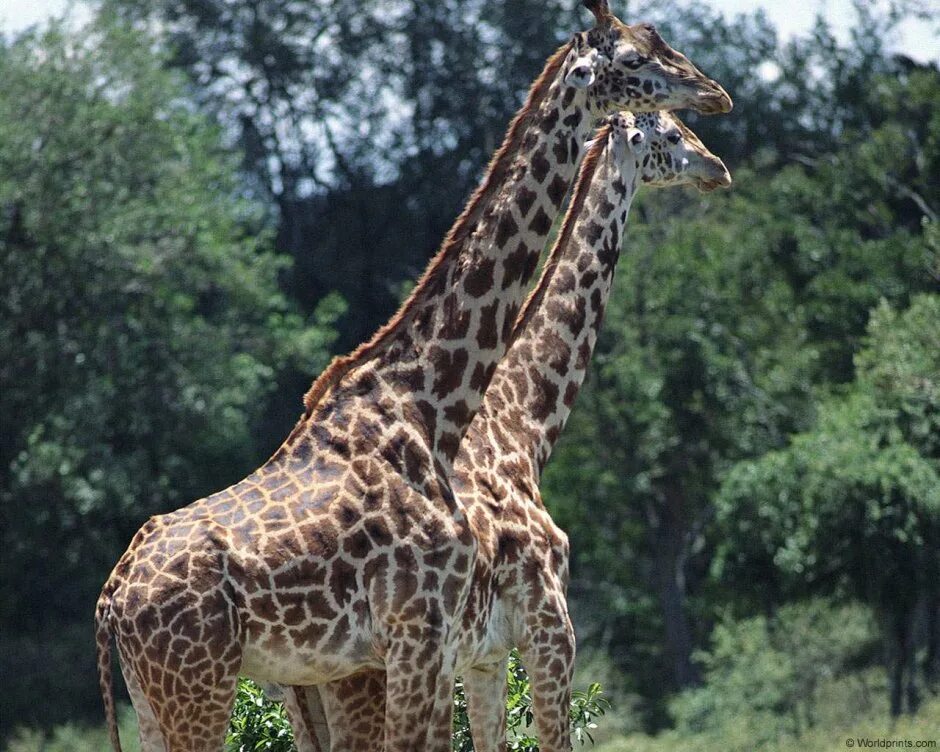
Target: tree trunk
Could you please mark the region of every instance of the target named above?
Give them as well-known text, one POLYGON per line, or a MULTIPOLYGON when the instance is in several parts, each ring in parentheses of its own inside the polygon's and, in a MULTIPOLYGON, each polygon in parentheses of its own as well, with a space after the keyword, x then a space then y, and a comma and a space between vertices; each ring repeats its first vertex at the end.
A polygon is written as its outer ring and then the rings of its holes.
POLYGON ((940 671, 940 592, 930 592, 927 601, 926 626, 926 653, 924 667, 925 682, 929 690, 934 694, 938 692, 937 682, 940 671))
POLYGON ((686 557, 686 529, 681 490, 676 486, 670 483, 664 490, 662 503, 648 508, 648 518, 650 523, 653 554, 654 583, 663 617, 666 648, 666 654, 671 665, 676 687, 680 689, 700 684, 700 675, 692 660, 693 643, 691 629, 686 611, 684 565, 686 557))

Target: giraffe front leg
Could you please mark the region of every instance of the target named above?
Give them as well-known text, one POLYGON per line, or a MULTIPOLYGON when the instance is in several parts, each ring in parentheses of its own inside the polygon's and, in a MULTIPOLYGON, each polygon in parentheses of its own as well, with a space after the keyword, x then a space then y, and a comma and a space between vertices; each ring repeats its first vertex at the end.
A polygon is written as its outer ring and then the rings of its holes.
POLYGON ((575 635, 562 597, 557 612, 551 619, 540 620, 540 624, 549 623, 557 625, 551 628, 541 626, 530 630, 530 639, 520 653, 529 677, 533 702, 533 712, 541 752, 566 752, 572 749, 569 711, 575 654, 575 635))
POLYGON ((316 686, 292 686, 284 688, 284 706, 293 731, 294 745, 298 752, 331 752, 331 741, 327 721, 320 695, 320 689, 316 686))
POLYGON ((391 630, 386 662, 385 752, 450 752, 452 745, 453 697, 455 681, 456 639, 439 628, 412 623, 393 626, 391 630))
POLYGON ((385 702, 386 684, 384 670, 368 670, 324 685, 288 688, 285 692, 285 705, 294 733, 294 742, 298 752, 382 752, 384 744, 385 702))
POLYGON ((322 686, 320 692, 326 717, 329 722, 332 744, 330 752, 381 752, 384 747, 386 688, 386 672, 374 668, 322 686))
POLYGON ((463 676, 474 752, 504 752, 506 748, 506 716, 508 655, 503 659, 492 664, 474 667, 463 676))

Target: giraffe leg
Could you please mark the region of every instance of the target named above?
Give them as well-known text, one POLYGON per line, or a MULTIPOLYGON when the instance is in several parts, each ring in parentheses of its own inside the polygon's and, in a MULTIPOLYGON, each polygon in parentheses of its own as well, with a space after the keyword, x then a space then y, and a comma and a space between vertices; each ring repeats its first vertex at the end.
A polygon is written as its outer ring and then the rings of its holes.
POLYGON ((520 653, 529 676, 533 701, 533 713, 541 752, 566 752, 571 750, 571 733, 569 713, 575 653, 575 638, 563 596, 559 596, 557 614, 545 619, 545 610, 541 610, 538 630, 530 627, 530 641, 520 653), (556 624, 555 628, 545 628, 544 623, 556 624))
POLYGON ((321 693, 331 732, 336 741, 331 752, 381 752, 384 747, 386 703, 386 675, 384 670, 369 670, 327 685, 321 693))
POLYGON ((117 639, 125 675, 132 675, 130 683, 137 698, 133 703, 141 721, 142 733, 152 739, 154 721, 164 746, 153 747, 161 752, 218 752, 222 749, 236 692, 238 671, 241 665, 241 646, 233 610, 218 607, 219 599, 206 598, 201 603, 204 609, 189 609, 163 625, 152 604, 131 601, 124 618, 148 629, 121 629, 117 639))
POLYGON ((237 676, 232 676, 215 687, 202 689, 184 696, 177 696, 165 703, 150 703, 157 706, 156 713, 163 735, 167 742, 167 752, 221 752, 228 727, 237 687, 237 676))
POLYGON ((505 752, 507 743, 506 736, 507 670, 508 656, 496 663, 474 667, 464 674, 464 685, 474 750, 478 752, 505 752))
POLYGON ((381 670, 370 670, 320 686, 288 688, 285 693, 285 705, 294 733, 295 745, 299 752, 382 752, 384 744, 385 702, 385 672, 381 670))
POLYGON ((284 688, 284 706, 293 731, 294 745, 298 752, 331 752, 332 746, 327 721, 320 695, 320 688, 316 686, 293 686, 284 688))
POLYGON ((452 745, 453 696, 455 679, 456 639, 431 626, 406 623, 392 626, 386 659, 387 683, 385 723, 385 752, 412 752, 419 750, 430 752, 450 752, 452 745))
POLYGON ((126 664, 122 659, 120 665, 135 713, 137 717, 141 752, 167 752, 157 719, 133 672, 125 668, 126 664))
POLYGON ((326 716, 329 720, 330 732, 333 743, 331 752, 382 752, 384 747, 385 727, 386 675, 384 670, 368 670, 321 687, 321 696, 326 716))

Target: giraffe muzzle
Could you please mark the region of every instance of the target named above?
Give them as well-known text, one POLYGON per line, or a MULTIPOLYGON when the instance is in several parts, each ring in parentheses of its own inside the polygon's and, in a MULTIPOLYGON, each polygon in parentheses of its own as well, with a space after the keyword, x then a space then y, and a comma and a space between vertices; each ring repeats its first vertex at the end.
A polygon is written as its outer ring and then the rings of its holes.
POLYGON ((729 94, 718 83, 713 80, 709 80, 707 88, 700 89, 696 109, 703 114, 724 114, 730 112, 733 108, 733 102, 729 94))

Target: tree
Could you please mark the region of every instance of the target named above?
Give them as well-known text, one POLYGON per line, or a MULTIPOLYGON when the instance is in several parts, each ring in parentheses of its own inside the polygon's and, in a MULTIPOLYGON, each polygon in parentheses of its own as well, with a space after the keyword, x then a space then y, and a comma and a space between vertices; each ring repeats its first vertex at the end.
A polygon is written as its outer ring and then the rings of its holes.
POLYGON ((896 715, 905 707, 915 711, 919 700, 915 667, 915 626, 926 610, 935 631, 940 560, 940 479, 935 426, 940 407, 940 295, 916 297, 910 309, 899 315, 883 304, 872 318, 867 346, 856 359, 859 375, 849 394, 832 398, 821 408, 816 428, 795 437, 787 448, 735 466, 725 481, 715 504, 724 542, 715 563, 716 577, 724 579, 727 585, 761 598, 750 583, 773 581, 782 598, 813 594, 851 596, 871 605, 882 620, 890 664, 891 711, 896 715))
POLYGON ((214 116, 243 152, 247 176, 278 219, 277 248, 296 259, 285 289, 309 312, 329 291, 338 290, 349 303, 350 315, 341 322, 340 348, 352 348, 364 339, 395 309, 402 281, 416 276, 437 247, 500 140, 530 81, 562 38, 556 29, 569 26, 576 11, 560 2, 481 0, 426 3, 413 0, 390 0, 369 4, 304 0, 141 2, 134 0, 107 0, 101 6, 129 23, 163 28, 163 42, 173 53, 170 63, 185 72, 203 109, 214 116))
MULTIPOLYGON (((324 364, 332 335, 327 312, 306 322, 277 289, 277 276, 287 263, 273 254, 256 205, 242 197, 232 158, 221 148, 219 131, 194 110, 177 76, 167 73, 145 37, 102 24, 74 36, 56 25, 0 46, 0 316, 0 543, 4 588, 0 616, 6 647, 4 673, 48 681, 53 671, 66 686, 74 680, 65 660, 42 673, 15 668, 36 656, 31 645, 55 652, 46 638, 78 619, 88 627, 98 588, 135 529, 148 515, 172 509, 241 477, 272 447, 256 445, 252 432, 280 369, 290 363, 312 375, 324 364)), ((94 680, 88 643, 81 649, 82 691, 71 694, 92 703, 94 680)), ((23 720, 46 710, 23 696, 23 720)))
POLYGON ((869 610, 856 604, 833 606, 820 598, 783 606, 771 617, 761 615, 737 621, 725 614, 712 631, 708 648, 696 653, 706 678, 705 686, 686 690, 669 704, 676 721, 677 738, 694 734, 698 744, 688 746, 734 750, 760 748, 786 737, 796 737, 818 722, 815 713, 820 687, 840 677, 869 655, 877 641, 877 630, 869 610))

